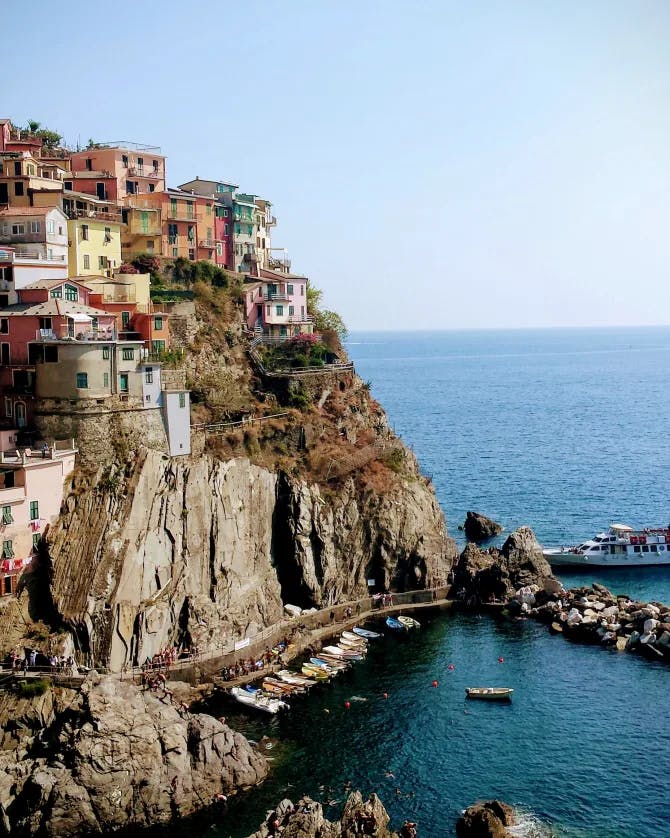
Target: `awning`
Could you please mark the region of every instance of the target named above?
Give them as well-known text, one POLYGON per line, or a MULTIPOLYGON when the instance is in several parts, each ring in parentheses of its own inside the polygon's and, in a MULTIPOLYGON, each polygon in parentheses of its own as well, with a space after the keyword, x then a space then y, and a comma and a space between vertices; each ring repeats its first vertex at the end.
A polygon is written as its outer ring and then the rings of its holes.
POLYGON ((91 317, 83 313, 76 313, 71 315, 67 315, 69 319, 73 320, 74 322, 81 323, 88 323, 92 321, 91 317))

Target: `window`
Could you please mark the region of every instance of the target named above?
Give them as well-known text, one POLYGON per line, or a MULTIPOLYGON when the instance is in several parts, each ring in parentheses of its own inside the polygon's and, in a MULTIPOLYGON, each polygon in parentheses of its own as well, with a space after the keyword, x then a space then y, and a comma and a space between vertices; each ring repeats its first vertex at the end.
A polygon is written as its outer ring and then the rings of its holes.
POLYGON ((50 293, 50 296, 55 299, 59 299, 62 298, 62 287, 63 286, 52 289, 50 293))
POLYGON ((229 217, 229 210, 228 208, 224 208, 223 213, 224 217, 227 218, 229 217))
POLYGON ((93 163, 92 158, 87 158, 85 162, 85 164, 86 170, 91 171, 93 170, 93 163))
POLYGON ((29 221, 29 232, 32 234, 39 234, 40 232, 41 225, 39 221, 29 221))
POLYGON ((194 261, 195 259, 195 249, 193 248, 189 248, 188 253, 188 259, 194 261))
POLYGON ((102 256, 102 255, 98 257, 98 268, 101 269, 107 269, 109 266, 109 260, 107 256, 102 256))
POLYGON ((65 284, 65 300, 75 302, 78 300, 78 290, 76 286, 65 284))
POLYGON ((35 521, 39 519, 39 501, 30 501, 30 520, 35 521))
POLYGON ((235 235, 240 235, 241 233, 241 225, 239 222, 235 222, 234 229, 235 235))
POLYGON ((151 194, 152 193, 155 191, 155 184, 151 183, 148 186, 148 190, 151 194))
POLYGON ((159 168, 159 161, 157 160, 153 160, 152 163, 154 173, 158 174, 159 168))
POLYGON ((111 228, 105 226, 104 231, 104 243, 108 243, 112 241, 111 232, 111 228))
POLYGON ((217 184, 216 188, 216 192, 219 193, 224 193, 225 191, 225 186, 222 184, 217 184))
POLYGON ((177 216, 177 201, 175 198, 171 198, 170 201, 170 214, 173 218, 177 216))
POLYGON ((639 553, 641 552, 641 548, 637 545, 633 547, 633 549, 635 553, 639 553))
POLYGON ((14 190, 15 196, 23 196, 24 194, 24 186, 23 182, 17 181, 14 185, 14 190))
POLYGON ((88 389, 88 377, 87 373, 76 373, 76 385, 77 389, 88 389))
POLYGON ((154 383, 153 382, 153 368, 148 366, 145 370, 145 383, 150 384, 154 383))
POLYGON ((5 397, 4 403, 4 407, 5 417, 9 418, 13 418, 13 401, 9 398, 5 397))
POLYGON ((152 353, 158 355, 162 354, 165 350, 165 340, 153 340, 152 343, 152 353))
POLYGON ((55 222, 51 220, 47 220, 47 233, 51 234, 55 234, 55 222))
POLYGON ((129 163, 128 156, 126 155, 122 155, 122 165, 124 168, 128 168, 129 163))
POLYGON ((0 333, 4 334, 8 334, 9 332, 9 319, 7 318, 1 318, 0 321, 0 333))
POLYGON ((134 360, 134 348, 122 348, 122 360, 134 360))
POLYGON ((64 181, 64 190, 67 191, 72 191, 73 187, 73 181, 64 181))
POLYGON ((289 316, 293 316, 295 312, 294 310, 294 306, 293 305, 289 305, 288 312, 289 316))
POLYGON ((143 169, 144 163, 144 162, 143 158, 139 157, 137 159, 137 165, 139 169, 143 169))
POLYGON ((300 292, 301 296, 304 296, 305 292, 305 286, 303 285, 300 286, 301 291, 300 292))
POLYGON ((185 408, 186 404, 186 397, 185 393, 179 393, 179 408, 185 408))
POLYGON ((86 241, 89 240, 89 226, 85 224, 81 224, 81 239, 86 241))
POLYGON ((281 316, 284 314, 284 309, 283 305, 276 305, 276 315, 281 316))
POLYGON ((103 385, 105 388, 109 388, 109 374, 110 373, 107 372, 103 373, 103 385))
POLYGON ((108 346, 104 346, 102 350, 102 354, 103 360, 109 360, 110 356, 110 349, 108 346))
POLYGON ((194 203, 190 201, 186 201, 187 213, 187 218, 193 218, 194 216, 194 203))
POLYGON ((83 257, 83 268, 87 270, 90 269, 90 255, 88 254, 84 254, 83 257))
POLYGON ((23 224, 13 224, 12 227, 12 235, 21 235, 25 234, 25 225, 23 224))
POLYGON ((21 162, 15 162, 14 165, 14 175, 17 176, 21 176, 22 172, 22 169, 21 162))
POLYGON ((174 258, 178 258, 179 253, 178 251, 178 247, 173 247, 172 252, 173 259, 174 258))
POLYGON ((154 249, 154 241, 152 240, 147 240, 146 245, 147 250, 149 251, 153 251, 154 249))
POLYGON ((127 393, 129 388, 128 387, 128 373, 122 373, 119 377, 120 385, 120 389, 121 393, 127 393))
POLYGON ((162 330, 163 328, 163 318, 161 317, 155 317, 154 320, 154 329, 157 330, 162 330))
POLYGON ((301 315, 303 318, 304 320, 305 314, 305 307, 303 306, 301 306, 301 315))
POLYGON ((33 552, 38 552, 40 542, 42 537, 40 533, 34 533, 32 536, 32 548, 33 552))
POLYGON ((230 234, 230 227, 229 223, 225 223, 224 226, 224 235, 229 236, 230 234))
POLYGON ((15 557, 14 556, 13 544, 12 540, 4 540, 3 543, 2 557, 6 559, 15 557))
POLYGON ((12 515, 11 506, 7 505, 2 507, 2 524, 11 524, 14 520, 12 515))
POLYGON ((126 190, 127 194, 135 194, 136 190, 135 186, 136 186, 135 182, 127 180, 126 183, 126 190))
POLYGON ((211 205, 207 204, 206 207, 206 213, 207 215, 211 215, 212 208, 211 205))
POLYGON ((52 317, 39 317, 39 327, 40 331, 48 332, 52 331, 52 317))
POLYGON ((294 288, 293 284, 287 284, 287 294, 289 295, 293 295, 294 293, 294 288))
POLYGON ((223 254, 222 242, 217 242, 216 245, 216 255, 220 258, 223 254))
POLYGON ((248 236, 252 236, 253 234, 253 227, 250 223, 248 226, 247 224, 247 234, 248 236))

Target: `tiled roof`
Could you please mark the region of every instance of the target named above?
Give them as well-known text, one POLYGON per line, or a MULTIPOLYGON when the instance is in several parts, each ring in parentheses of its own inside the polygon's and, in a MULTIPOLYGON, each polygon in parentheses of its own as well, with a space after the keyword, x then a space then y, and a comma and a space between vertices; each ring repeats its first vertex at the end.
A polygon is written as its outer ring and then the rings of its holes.
POLYGON ((31 216, 44 215, 53 210, 57 210, 63 212, 57 207, 13 207, 9 206, 0 210, 0 216, 6 217, 25 216, 31 216))
POLYGON ((61 316, 72 317, 76 315, 87 315, 91 317, 114 317, 108 312, 75 302, 52 298, 47 301, 33 304, 22 304, 8 307, 2 310, 2 315, 41 316, 61 316))

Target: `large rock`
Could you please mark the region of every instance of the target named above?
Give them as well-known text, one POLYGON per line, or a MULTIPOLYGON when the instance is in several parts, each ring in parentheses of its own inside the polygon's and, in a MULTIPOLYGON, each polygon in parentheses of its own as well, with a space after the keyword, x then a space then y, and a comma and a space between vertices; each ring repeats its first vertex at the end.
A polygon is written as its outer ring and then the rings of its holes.
POLYGON ((463 527, 467 539, 476 543, 480 543, 492 538, 504 531, 503 526, 491 519, 481 514, 468 510, 463 527))
POLYGON ((507 828, 514 825, 514 810, 508 805, 497 800, 493 800, 475 804, 464 811, 456 825, 456 832, 457 838, 511 838, 512 834, 507 828))
POLYGON ((220 794, 226 794, 258 784, 267 774, 267 762, 244 738, 211 716, 189 713, 172 705, 168 694, 150 692, 114 678, 91 675, 79 693, 69 690, 54 690, 49 707, 41 702, 46 726, 37 731, 25 728, 14 737, 13 749, 0 751, 0 804, 11 835, 26 836, 35 834, 76 836, 160 824, 184 816, 210 804, 220 794))
POLYGON ((463 599, 472 599, 485 602, 493 598, 504 599, 512 595, 520 589, 531 586, 546 587, 554 576, 531 529, 527 527, 522 527, 511 534, 500 549, 490 548, 484 552, 471 543, 466 545, 454 570, 454 590, 463 599))

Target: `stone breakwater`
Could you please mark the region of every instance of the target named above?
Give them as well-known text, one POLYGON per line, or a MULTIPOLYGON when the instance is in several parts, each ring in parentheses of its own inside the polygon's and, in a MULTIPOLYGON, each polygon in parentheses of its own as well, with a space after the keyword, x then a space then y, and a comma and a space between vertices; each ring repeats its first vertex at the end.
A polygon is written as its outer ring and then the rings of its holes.
POLYGON ((30 701, 12 693, 2 693, 2 716, 10 720, 2 728, 0 747, 0 834, 15 836, 52 835, 81 836, 121 830, 135 835, 139 828, 164 824, 191 814, 218 801, 219 797, 259 783, 267 775, 267 761, 243 736, 209 715, 189 712, 184 705, 175 705, 166 698, 111 677, 92 674, 79 691, 55 688, 30 701))
POLYGON ((550 625, 553 631, 580 642, 596 644, 641 654, 650 659, 670 662, 670 606, 656 602, 646 603, 629 599, 626 595, 615 595, 601 585, 595 584, 591 587, 579 587, 567 591, 553 584, 546 584, 542 588, 537 585, 527 586, 516 592, 507 602, 510 613, 529 616, 550 625))
MULTIPOLYGON (((369 835, 378 838, 415 838, 421 833, 420 825, 407 820, 395 831, 391 830, 389 816, 379 797, 372 793, 366 800, 358 790, 349 794, 339 821, 329 821, 325 818, 321 804, 308 797, 302 797, 295 806, 289 799, 283 799, 275 809, 267 813, 266 818, 260 829, 247 838, 266 838, 279 834, 286 838, 352 838, 358 835, 369 835)), ((463 812, 456 825, 455 832, 457 838, 511 838, 515 834, 508 829, 516 824, 517 820, 513 808, 497 800, 476 803, 463 812)), ((454 830, 445 825, 444 835, 454 834, 454 830)))

